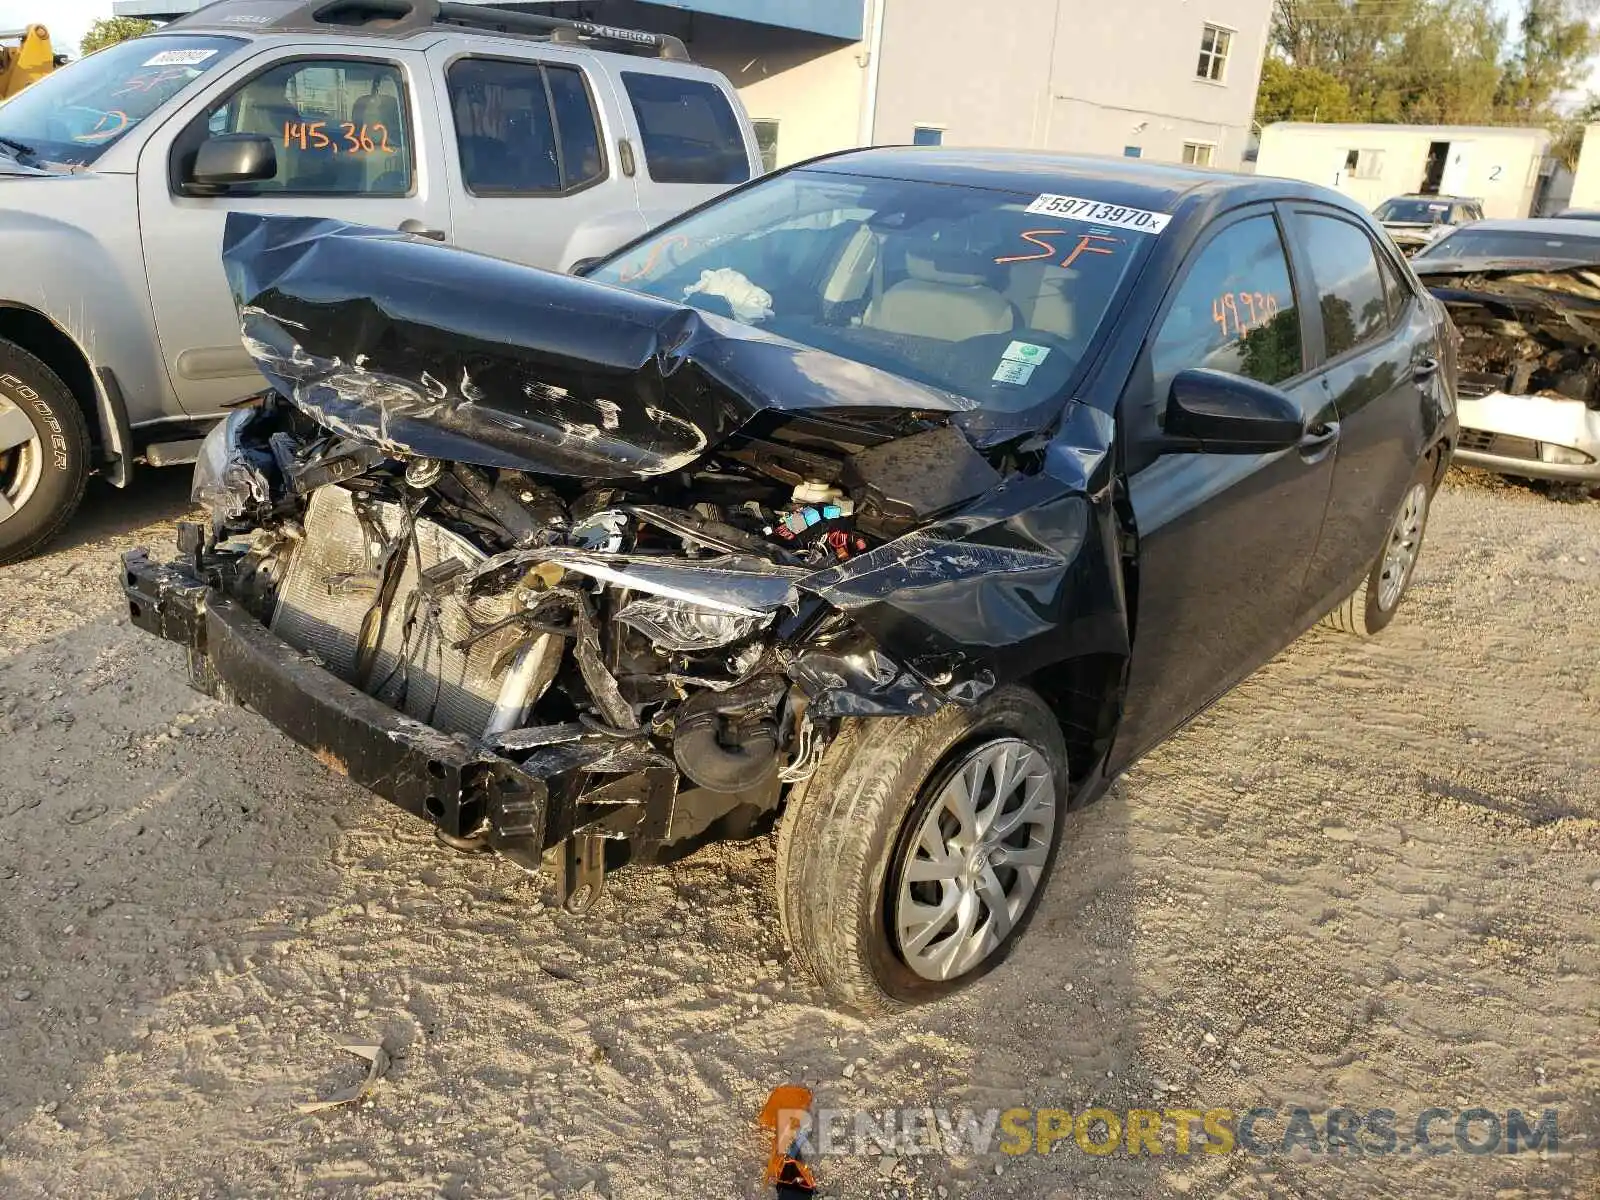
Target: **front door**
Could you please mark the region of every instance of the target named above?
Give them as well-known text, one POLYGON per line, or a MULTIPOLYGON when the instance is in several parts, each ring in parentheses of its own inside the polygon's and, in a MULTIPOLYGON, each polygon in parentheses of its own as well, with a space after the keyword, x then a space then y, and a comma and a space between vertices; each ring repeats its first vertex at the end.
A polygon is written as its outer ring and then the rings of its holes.
POLYGON ((220 260, 224 221, 231 210, 338 218, 385 228, 411 227, 448 237, 449 207, 431 113, 418 107, 417 96, 429 97, 424 62, 418 53, 396 52, 377 57, 282 54, 249 63, 185 107, 146 143, 139 160, 140 228, 161 349, 177 396, 191 416, 208 415, 265 386, 240 342, 238 319, 220 260), (206 136, 250 132, 272 138, 279 161, 275 179, 232 187, 225 195, 198 195, 184 183, 186 168, 206 136))
POLYGON ((1112 771, 1121 769, 1270 657, 1294 634, 1304 577, 1323 524, 1339 436, 1324 379, 1310 372, 1303 348, 1316 327, 1295 286, 1277 219, 1269 207, 1262 206, 1222 218, 1192 255, 1150 339, 1120 408, 1119 423, 1138 543, 1133 646, 1125 711, 1111 756, 1112 771), (1218 369, 1279 387, 1300 406, 1309 435, 1302 447, 1269 454, 1161 453, 1159 421, 1173 376, 1190 366, 1218 369))

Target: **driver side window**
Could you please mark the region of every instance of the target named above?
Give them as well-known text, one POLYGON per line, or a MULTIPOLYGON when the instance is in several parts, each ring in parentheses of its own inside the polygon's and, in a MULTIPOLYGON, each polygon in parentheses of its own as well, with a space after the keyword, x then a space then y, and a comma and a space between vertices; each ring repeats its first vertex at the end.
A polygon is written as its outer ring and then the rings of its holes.
POLYGON ((357 60, 300 60, 279 65, 248 81, 208 114, 205 123, 209 136, 240 133, 263 135, 273 140, 279 166, 276 178, 245 188, 235 188, 231 194, 402 196, 411 192, 413 167, 410 130, 401 71, 390 64, 357 60))
POLYGON ((1301 333, 1286 253, 1274 217, 1264 214, 1235 222, 1211 239, 1195 258, 1150 348, 1155 403, 1161 411, 1173 377, 1185 368, 1204 367, 1275 385, 1300 374, 1303 369, 1301 333))

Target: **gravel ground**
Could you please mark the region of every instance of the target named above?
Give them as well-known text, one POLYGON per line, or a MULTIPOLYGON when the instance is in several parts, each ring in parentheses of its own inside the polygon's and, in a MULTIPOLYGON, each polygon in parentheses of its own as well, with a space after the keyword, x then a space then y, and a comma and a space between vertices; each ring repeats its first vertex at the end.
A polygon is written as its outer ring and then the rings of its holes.
POLYGON ((187 481, 165 474, 126 497, 99 490, 68 540, 37 561, 0 570, 0 1196, 757 1196, 764 1152, 753 1118, 772 1085, 803 1081, 826 1107, 1392 1108, 1404 1124, 1426 1107, 1559 1110, 1559 1147, 1520 1155, 1085 1155, 1068 1139, 1049 1156, 847 1157, 820 1164, 825 1194, 839 1196, 1598 1195, 1600 960, 1600 504, 1560 502, 1516 487, 1453 479, 1441 495, 1413 594, 1398 622, 1374 643, 1311 632, 1067 824, 1063 855, 1025 945, 1008 965, 954 1001, 871 1024, 828 1010, 787 958, 776 926, 770 842, 713 849, 669 869, 621 872, 600 912, 582 920, 552 910, 550 888, 493 859, 457 857, 401 813, 333 776, 251 714, 219 706, 185 688, 177 650, 133 631, 122 618, 113 562, 122 548, 168 545, 187 481), (366 1065, 337 1044, 381 1041, 394 1057, 364 1105, 305 1116, 294 1105, 357 1083, 366 1065))

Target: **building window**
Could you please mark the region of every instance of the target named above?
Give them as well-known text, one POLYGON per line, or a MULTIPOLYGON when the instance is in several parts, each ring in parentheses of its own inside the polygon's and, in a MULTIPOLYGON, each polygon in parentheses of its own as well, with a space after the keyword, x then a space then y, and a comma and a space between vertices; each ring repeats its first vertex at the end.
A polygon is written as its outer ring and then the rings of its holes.
POLYGON ((1123 156, 1129 158, 1138 158, 1142 157, 1142 148, 1134 145, 1129 145, 1124 147, 1123 152, 1123 156))
POLYGON ((1197 76, 1202 79, 1219 83, 1224 81, 1227 60, 1231 46, 1232 31, 1207 23, 1204 27, 1198 62, 1197 76))
POLYGON ((769 173, 775 171, 777 167, 779 128, 779 121, 771 119, 753 119, 751 123, 753 128, 762 163, 763 171, 769 173))
POLYGON ((918 125, 914 127, 913 140, 913 146, 941 146, 944 132, 942 127, 918 125))
POLYGON ((1197 142, 1184 142, 1182 149, 1182 162, 1186 165, 1205 167, 1212 166, 1215 148, 1214 144, 1197 142))
POLYGON ((1347 152, 1345 172, 1351 179, 1375 180, 1382 177, 1383 151, 1369 150, 1351 150, 1347 152))

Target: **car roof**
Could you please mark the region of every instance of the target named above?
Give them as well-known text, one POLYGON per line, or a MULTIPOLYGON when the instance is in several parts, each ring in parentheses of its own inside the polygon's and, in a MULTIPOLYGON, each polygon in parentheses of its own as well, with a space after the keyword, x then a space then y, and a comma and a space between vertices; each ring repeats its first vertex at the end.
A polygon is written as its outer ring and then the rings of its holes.
POLYGON ((623 50, 635 55, 648 52, 666 60, 687 64, 690 58, 682 40, 674 36, 494 7, 486 4, 452 2, 448 0, 215 0, 165 25, 153 33, 216 33, 260 37, 281 34, 349 39, 354 38, 400 42, 452 33, 531 40, 600 52, 623 50))
POLYGON ((1476 222, 1463 228, 1476 232, 1523 232, 1548 235, 1553 234, 1593 238, 1600 237, 1600 231, 1593 220, 1566 218, 1522 218, 1518 219, 1489 219, 1476 222))
POLYGON ((1170 212, 1184 200, 1226 198, 1238 203, 1279 199, 1313 199, 1355 212, 1366 212, 1341 194, 1314 184, 1275 177, 1251 175, 1123 157, 959 147, 873 147, 839 152, 798 165, 805 167, 912 181, 962 185, 1023 193, 1072 194, 1068 189, 1080 184, 1095 199, 1152 211, 1170 212))
POLYGON ((1414 193, 1392 196, 1389 200, 1415 200, 1442 203, 1480 203, 1479 198, 1464 196, 1414 193))

